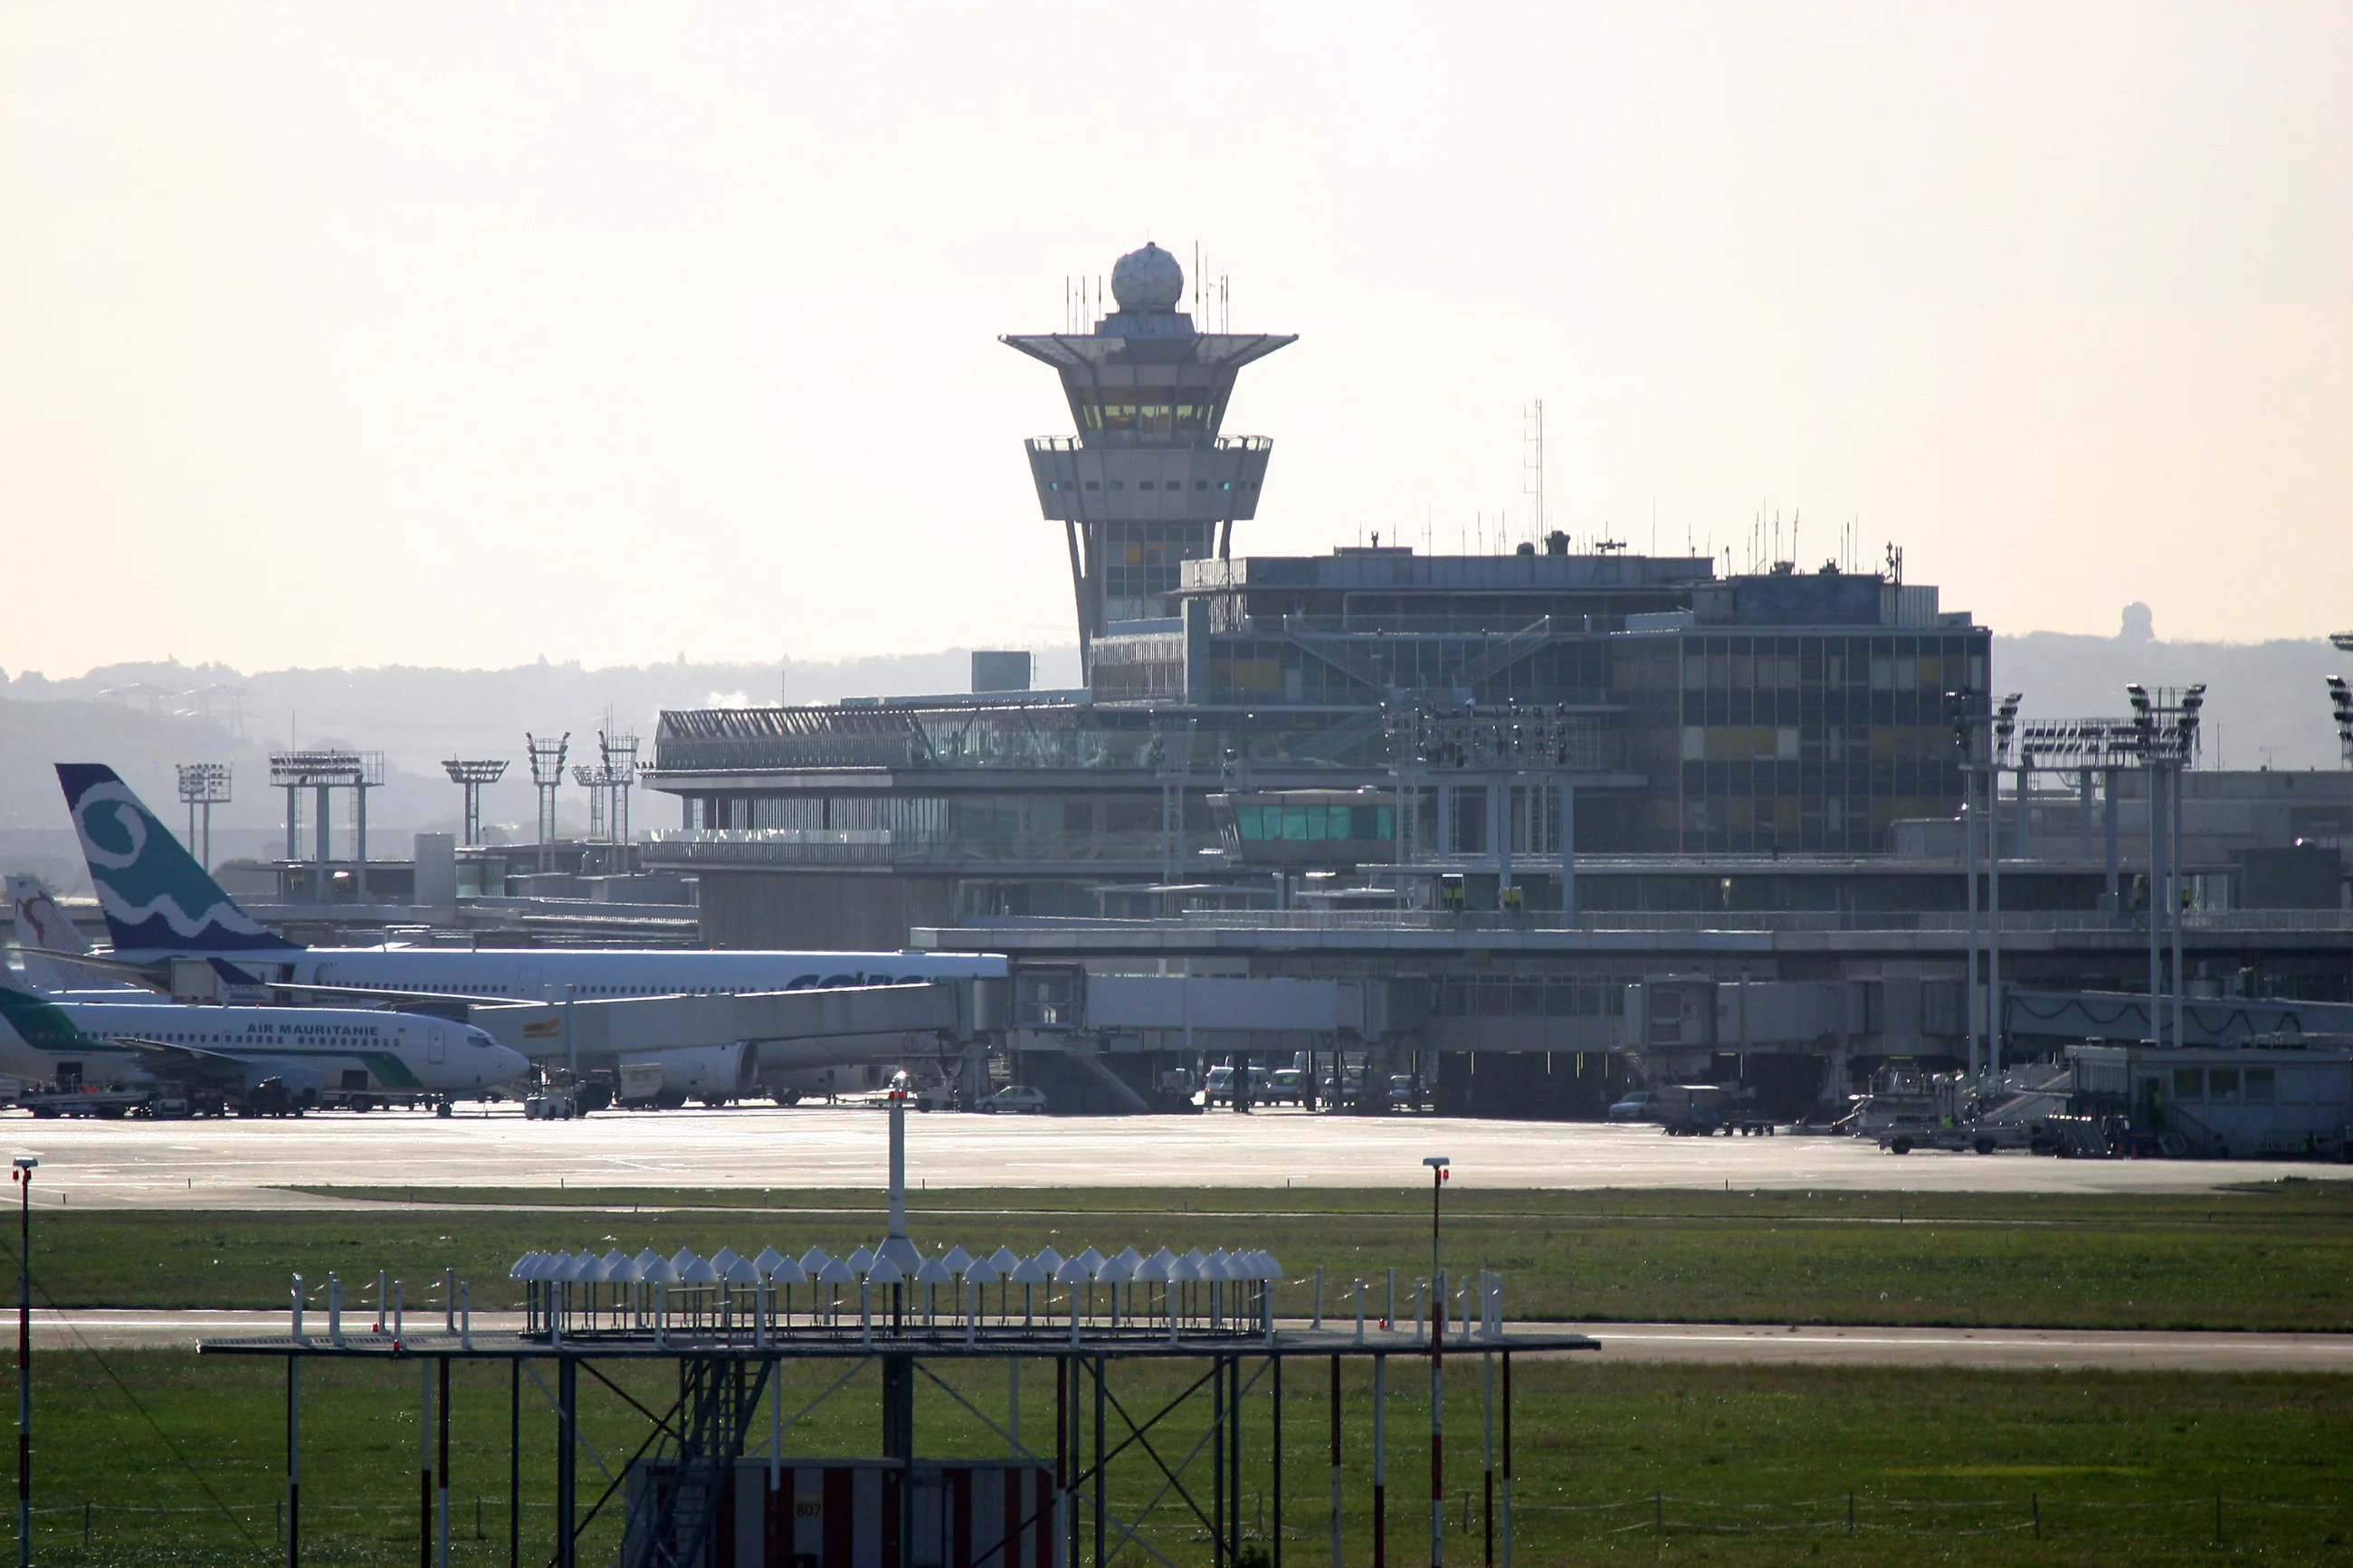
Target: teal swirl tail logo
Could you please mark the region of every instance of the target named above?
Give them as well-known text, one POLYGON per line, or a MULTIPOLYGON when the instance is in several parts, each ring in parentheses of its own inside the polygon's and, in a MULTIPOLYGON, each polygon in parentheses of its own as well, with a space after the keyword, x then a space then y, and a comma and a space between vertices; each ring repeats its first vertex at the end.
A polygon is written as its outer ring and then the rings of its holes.
POLYGON ((291 950, 296 946, 254 921, 228 896, 111 769, 99 763, 58 763, 57 771, 116 952, 247 952, 291 950))

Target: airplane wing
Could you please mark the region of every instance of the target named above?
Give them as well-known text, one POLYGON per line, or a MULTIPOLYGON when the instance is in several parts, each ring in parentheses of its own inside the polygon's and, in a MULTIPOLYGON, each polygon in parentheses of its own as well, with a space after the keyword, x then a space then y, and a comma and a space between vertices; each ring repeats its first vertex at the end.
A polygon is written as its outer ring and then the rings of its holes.
POLYGON ((242 1090, 253 1063, 243 1058, 185 1045, 136 1037, 123 1037, 117 1043, 135 1053, 146 1068, 236 1093, 242 1090))
MULTIPOLYGON (((345 998, 370 1005, 393 1010, 430 1011, 463 1021, 462 1011, 473 999, 461 995, 397 989, 262 980, 224 959, 214 957, 200 960, 211 969, 223 986, 231 990, 265 991, 285 995, 315 995, 345 998)), ((162 994, 172 994, 172 970, 169 963, 141 962, 65 953, 38 948, 21 950, 48 958, 69 959, 80 966, 132 982, 162 994)))

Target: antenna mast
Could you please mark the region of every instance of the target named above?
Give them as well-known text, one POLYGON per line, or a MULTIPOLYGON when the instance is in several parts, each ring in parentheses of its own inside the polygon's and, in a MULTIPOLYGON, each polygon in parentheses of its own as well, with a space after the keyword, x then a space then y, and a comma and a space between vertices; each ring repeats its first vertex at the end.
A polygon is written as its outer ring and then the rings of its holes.
POLYGON ((1535 531, 1540 549, 1546 531, 1546 464, 1543 400, 1538 397, 1524 410, 1524 491, 1533 499, 1535 531))

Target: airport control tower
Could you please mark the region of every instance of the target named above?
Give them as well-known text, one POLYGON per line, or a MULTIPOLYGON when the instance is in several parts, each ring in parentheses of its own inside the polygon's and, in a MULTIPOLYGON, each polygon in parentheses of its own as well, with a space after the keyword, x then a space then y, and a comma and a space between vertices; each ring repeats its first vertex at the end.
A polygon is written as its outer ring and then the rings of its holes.
POLYGON ((1061 377, 1078 437, 1033 438, 1026 444, 1044 517, 1066 523, 1082 659, 1092 679, 1093 642, 1124 624, 1172 617, 1182 561, 1228 553, 1232 522, 1253 516, 1271 444, 1262 437, 1221 437, 1220 427, 1240 369, 1293 342, 1293 335, 1202 333, 1177 306, 1184 294, 1184 271, 1173 255, 1151 243, 1119 258, 1111 279, 1117 309, 1097 322, 1092 334, 1008 335, 1005 342, 1053 366, 1061 377))

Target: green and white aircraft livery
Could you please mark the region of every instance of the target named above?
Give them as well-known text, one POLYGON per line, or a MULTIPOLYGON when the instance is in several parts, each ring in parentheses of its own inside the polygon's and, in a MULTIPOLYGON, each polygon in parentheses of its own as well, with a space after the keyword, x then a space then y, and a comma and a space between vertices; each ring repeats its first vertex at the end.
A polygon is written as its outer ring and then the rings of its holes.
POLYGON ((161 1082, 203 1084, 237 1099, 265 1079, 278 1079, 298 1100, 314 1100, 321 1093, 475 1098, 525 1076, 528 1061, 477 1027, 419 1015, 368 1009, 195 1005, 182 1003, 50 1000, 0 983, 0 1072, 30 1082, 131 1087, 161 1082))

